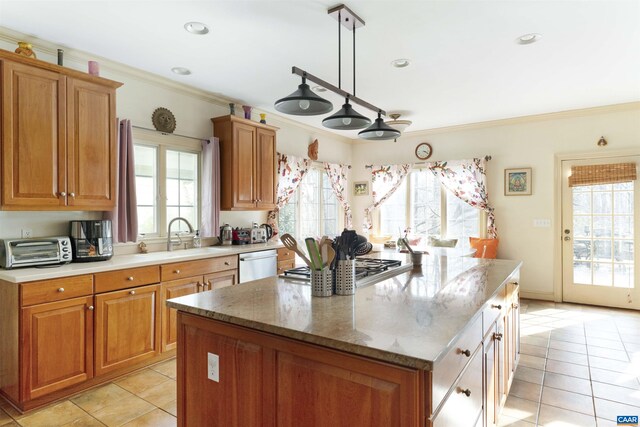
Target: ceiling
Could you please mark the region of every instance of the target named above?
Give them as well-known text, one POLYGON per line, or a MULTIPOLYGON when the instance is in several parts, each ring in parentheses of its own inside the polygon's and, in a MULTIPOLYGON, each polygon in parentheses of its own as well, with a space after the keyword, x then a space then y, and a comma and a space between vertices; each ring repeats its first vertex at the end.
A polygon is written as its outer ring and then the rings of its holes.
MULTIPOLYGON (((371 0, 344 3, 367 23, 357 34, 357 96, 389 112, 403 112, 402 118, 413 121, 409 131, 635 101, 640 100, 640 1, 599 1, 433 1, 371 0), (541 33, 541 41, 527 45, 516 44, 516 38, 527 33, 541 33), (412 64, 406 68, 393 68, 390 61, 408 57, 412 64)), ((0 0, 0 25, 65 47, 82 50, 175 80, 275 114, 274 101, 293 92, 301 80, 290 72, 295 65, 337 86, 338 80, 337 23, 326 11, 340 1, 211 0, 207 1, 12 1, 0 0), (188 34, 182 26, 191 20, 206 23, 212 31, 205 36, 188 34), (179 77, 169 70, 176 66, 187 67, 193 74, 179 77)), ((352 91, 351 32, 343 31, 342 89, 352 91)), ((289 117, 319 128, 323 117, 289 117)), ((343 100, 326 91, 323 95, 338 109, 343 100)), ((356 110, 374 119, 373 113, 359 106, 356 110)), ((356 132, 337 132, 355 138, 356 132)))

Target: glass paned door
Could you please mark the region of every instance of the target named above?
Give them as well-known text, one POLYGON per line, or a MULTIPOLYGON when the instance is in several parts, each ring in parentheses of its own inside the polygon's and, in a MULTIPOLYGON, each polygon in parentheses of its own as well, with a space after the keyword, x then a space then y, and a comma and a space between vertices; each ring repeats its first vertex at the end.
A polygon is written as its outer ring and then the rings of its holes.
POLYGON ((618 163, 630 161, 640 163, 640 155, 631 157, 582 160, 578 161, 563 161, 563 190, 562 194, 563 212, 562 242, 563 246, 563 301, 628 308, 640 308, 640 283, 638 272, 639 260, 638 248, 640 223, 640 186, 638 180, 630 182, 569 187, 568 180, 572 166, 605 163, 618 163))

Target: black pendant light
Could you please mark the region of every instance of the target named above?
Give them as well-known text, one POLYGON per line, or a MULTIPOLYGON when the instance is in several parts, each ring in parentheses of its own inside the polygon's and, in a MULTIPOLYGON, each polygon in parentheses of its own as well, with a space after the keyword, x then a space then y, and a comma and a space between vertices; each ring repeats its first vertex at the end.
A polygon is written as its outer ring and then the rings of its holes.
POLYGON ((366 129, 358 133, 359 137, 364 139, 371 140, 387 140, 394 139, 400 136, 401 132, 385 124, 381 116, 381 114, 379 111, 378 117, 372 125, 366 129))
POLYGON ((324 114, 330 112, 333 108, 332 103, 315 94, 306 83, 305 77, 302 77, 302 81, 297 90, 288 96, 276 101, 274 106, 277 111, 287 114, 306 116, 324 114))
POLYGON ((371 120, 355 111, 349 103, 349 99, 346 98, 345 103, 340 110, 323 120, 322 123, 325 127, 338 130, 353 130, 365 128, 371 124, 371 120))

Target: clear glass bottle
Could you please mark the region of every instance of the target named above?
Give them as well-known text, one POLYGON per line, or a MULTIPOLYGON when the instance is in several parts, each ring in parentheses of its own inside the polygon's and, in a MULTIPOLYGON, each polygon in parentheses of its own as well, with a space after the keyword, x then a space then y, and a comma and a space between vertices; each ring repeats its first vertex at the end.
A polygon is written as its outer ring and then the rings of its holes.
POLYGON ((196 230, 194 237, 192 242, 193 248, 200 248, 201 246, 201 239, 199 234, 199 230, 196 230))

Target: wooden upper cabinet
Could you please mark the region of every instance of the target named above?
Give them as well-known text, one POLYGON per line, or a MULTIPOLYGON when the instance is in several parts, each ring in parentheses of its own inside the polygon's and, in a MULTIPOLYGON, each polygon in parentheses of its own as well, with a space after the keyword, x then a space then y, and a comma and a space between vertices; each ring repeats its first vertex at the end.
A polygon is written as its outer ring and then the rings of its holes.
POLYGON ((70 79, 67 86, 67 113, 68 185, 68 205, 84 209, 94 209, 110 208, 115 205, 116 168, 116 143, 117 139, 115 121, 115 89, 90 82, 70 79))
POLYGON ((221 210, 269 210, 275 208, 276 196, 276 173, 277 169, 276 148, 276 132, 278 128, 233 116, 225 116, 212 119, 214 126, 214 136, 218 137, 220 142, 221 178, 221 210))
POLYGON ((2 79, 2 157, 3 175, 1 204, 4 210, 106 210, 115 206, 116 165, 116 133, 115 90, 121 83, 0 50, 0 63, 2 79))
POLYGON ((66 78, 58 73, 8 61, 2 61, 2 145, 3 171, 2 202, 7 207, 46 207, 52 209, 65 205, 65 198, 60 195, 66 187, 66 78))

